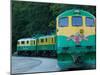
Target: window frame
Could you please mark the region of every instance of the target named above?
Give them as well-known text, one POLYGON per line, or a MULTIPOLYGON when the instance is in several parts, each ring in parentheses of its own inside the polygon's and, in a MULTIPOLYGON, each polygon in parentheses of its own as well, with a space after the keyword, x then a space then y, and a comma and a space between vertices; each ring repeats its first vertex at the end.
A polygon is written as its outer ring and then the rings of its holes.
POLYGON ((82 16, 72 16, 72 26, 79 27, 83 26, 83 20, 82 16), (73 17, 80 17, 82 21, 80 25, 73 25, 73 17))
POLYGON ((61 17, 63 18, 59 18, 58 22, 58 26, 61 27, 68 27, 69 25, 69 17, 61 17), (63 19, 67 18, 66 19, 67 24, 63 26, 61 25, 60 24, 60 19, 61 19, 65 18, 63 19))
POLYGON ((95 25, 95 23, 94 18, 88 17, 86 17, 85 20, 85 25, 88 27, 94 27, 95 25), (87 24, 87 18, 92 19, 93 19, 94 24, 92 26, 88 25, 87 24))

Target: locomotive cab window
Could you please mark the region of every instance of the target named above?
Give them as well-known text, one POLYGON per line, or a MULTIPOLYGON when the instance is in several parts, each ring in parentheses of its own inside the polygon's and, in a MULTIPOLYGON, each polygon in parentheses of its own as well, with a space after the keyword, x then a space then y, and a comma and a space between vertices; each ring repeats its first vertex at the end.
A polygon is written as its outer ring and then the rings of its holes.
POLYGON ((72 19, 72 25, 75 26, 82 26, 82 17, 80 16, 73 16, 72 19))
POLYGON ((21 44, 24 44, 26 42, 22 41, 21 40, 21 44))
POLYGON ((86 17, 86 26, 92 27, 93 25, 94 27, 94 19, 92 18, 86 17))
POLYGON ((26 41, 27 44, 29 44, 29 41, 26 41))
POLYGON ((66 18, 60 18, 59 21, 59 27, 63 27, 68 26, 68 17, 64 17, 66 18))
POLYGON ((44 41, 44 39, 41 39, 41 43, 45 42, 44 41))

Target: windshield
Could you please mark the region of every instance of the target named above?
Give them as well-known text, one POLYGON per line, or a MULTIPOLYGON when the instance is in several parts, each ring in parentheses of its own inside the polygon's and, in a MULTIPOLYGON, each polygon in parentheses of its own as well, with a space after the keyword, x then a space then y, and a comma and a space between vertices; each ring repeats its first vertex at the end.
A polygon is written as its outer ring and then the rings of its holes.
POLYGON ((59 19, 59 27, 63 27, 68 26, 68 18, 66 17, 67 18, 63 18, 59 19))
POLYGON ((94 19, 87 17, 86 20, 86 26, 91 26, 89 27, 94 26, 94 19))
POLYGON ((72 25, 75 26, 82 26, 82 17, 78 16, 73 16, 72 19, 72 25))

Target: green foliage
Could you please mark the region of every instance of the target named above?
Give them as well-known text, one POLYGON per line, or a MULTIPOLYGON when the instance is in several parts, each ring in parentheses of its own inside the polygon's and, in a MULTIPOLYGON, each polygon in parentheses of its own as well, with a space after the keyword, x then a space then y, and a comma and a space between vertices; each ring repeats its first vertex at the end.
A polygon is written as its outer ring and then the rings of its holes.
POLYGON ((18 39, 23 38, 30 37, 34 34, 45 34, 49 33, 54 30, 55 30, 56 26, 56 19, 57 15, 58 15, 66 10, 78 8, 78 9, 82 9, 88 11, 93 14, 95 15, 96 13, 95 6, 81 6, 73 5, 63 4, 59 4, 43 3, 28 2, 20 1, 12 1, 12 48, 13 46, 12 50, 13 50, 12 52, 16 51, 16 44, 18 39))

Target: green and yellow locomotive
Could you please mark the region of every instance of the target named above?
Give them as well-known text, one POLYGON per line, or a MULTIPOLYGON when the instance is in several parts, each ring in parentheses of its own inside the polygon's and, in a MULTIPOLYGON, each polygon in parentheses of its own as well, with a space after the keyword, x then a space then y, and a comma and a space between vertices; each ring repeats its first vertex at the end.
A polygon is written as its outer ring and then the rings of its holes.
POLYGON ((41 36, 33 38, 29 38, 21 39, 18 40, 17 49, 18 55, 31 56, 41 56, 52 57, 56 57, 57 56, 56 53, 57 55, 56 51, 55 40, 55 35, 48 35, 44 36, 41 36))
POLYGON ((77 66, 78 67, 82 67, 82 66, 90 68, 92 67, 95 68, 96 62, 96 42, 95 21, 95 17, 93 15, 86 11, 80 10, 73 10, 75 9, 67 11, 66 11, 57 16, 56 24, 57 34, 56 32, 57 36, 57 49, 58 65, 63 69, 67 69, 72 67, 72 68, 77 66))
POLYGON ((64 12, 57 16, 56 21, 56 30, 55 35, 48 35, 42 36, 31 38, 22 39, 18 40, 17 49, 18 54, 21 55, 27 55, 40 56, 53 57, 57 57, 59 67, 64 70, 67 69, 72 68, 76 67, 75 68, 79 67, 94 68, 96 67, 96 35, 95 28, 96 30, 95 16, 94 16, 90 13, 86 11, 82 10, 71 9, 73 10, 68 10, 64 12))

